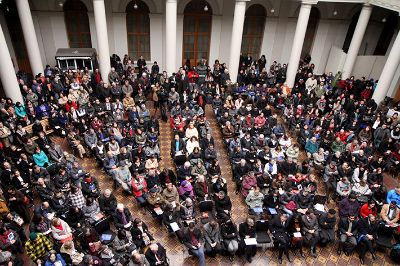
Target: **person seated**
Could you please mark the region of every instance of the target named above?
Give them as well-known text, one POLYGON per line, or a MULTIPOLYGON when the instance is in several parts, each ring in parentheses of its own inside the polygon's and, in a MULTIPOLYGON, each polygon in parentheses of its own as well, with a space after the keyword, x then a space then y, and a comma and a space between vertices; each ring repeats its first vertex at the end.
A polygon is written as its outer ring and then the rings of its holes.
POLYGON ((160 221, 162 217, 162 208, 163 210, 165 204, 165 200, 162 195, 158 187, 156 186, 149 190, 149 193, 147 199, 147 206, 148 208, 151 212, 153 216, 158 218, 160 221))
POLYGON ((397 187, 387 192, 387 195, 386 200, 388 204, 392 202, 393 201, 395 201, 397 206, 400 207, 400 185, 397 186, 397 187))
POLYGON ((225 192, 225 195, 228 191, 227 186, 227 180, 221 176, 220 175, 216 175, 212 177, 211 182, 211 189, 214 194, 221 192, 225 192))
POLYGON ((231 215, 232 203, 229 196, 223 191, 219 191, 221 192, 216 193, 216 197, 214 199, 215 204, 215 208, 217 216, 218 217, 222 219, 225 218, 225 219, 229 219, 230 215, 231 215))
POLYGON ((145 169, 150 170, 154 170, 158 169, 159 165, 158 161, 156 156, 152 155, 146 160, 145 167, 145 169))
POLYGON ((349 197, 342 199, 339 203, 339 215, 341 218, 351 216, 357 216, 359 213, 360 205, 355 194, 350 193, 349 197))
POLYGON ((371 199, 366 203, 363 204, 360 209, 360 217, 363 218, 367 217, 369 214, 373 214, 375 217, 377 214, 377 208, 375 203, 376 202, 371 199))
POLYGON ((191 174, 195 180, 199 176, 203 176, 203 177, 207 176, 207 171, 202 161, 197 161, 197 162, 193 167, 192 165, 191 174))
POLYGON ((233 223, 231 219, 226 219, 221 225, 221 233, 222 243, 225 249, 228 253, 230 261, 233 262, 234 258, 234 256, 239 248, 238 237, 238 233, 236 224, 233 223))
POLYGON ((256 231, 254 219, 250 218, 246 218, 246 222, 241 223, 239 226, 239 235, 241 240, 240 243, 240 248, 243 250, 246 257, 246 260, 250 263, 252 262, 252 258, 256 255, 257 250, 257 246, 255 245, 246 245, 245 240, 245 239, 254 238, 256 237, 256 231))
POLYGON ((191 162, 186 161, 183 165, 183 166, 178 168, 177 172, 177 176, 179 180, 180 181, 187 180, 191 180, 191 175, 192 167, 190 163, 191 162))
POLYGON ((358 230, 359 235, 358 240, 359 238, 359 243, 362 243, 361 248, 359 252, 359 256, 361 264, 364 264, 365 257, 367 250, 371 253, 373 260, 377 259, 374 248, 373 247, 373 241, 377 240, 377 236, 378 222, 376 221, 376 217, 372 214, 369 214, 368 216, 359 220, 359 232, 358 230))
POLYGON ((319 218, 318 220, 319 222, 319 226, 320 230, 319 235, 321 244, 325 246, 329 243, 335 241, 335 236, 336 216, 336 210, 334 209, 329 209, 328 212, 323 213, 319 218))
POLYGON ((294 201, 297 203, 297 207, 298 207, 297 211, 304 214, 306 211, 311 209, 313 205, 313 196, 310 194, 308 189, 307 188, 302 190, 294 197, 294 201))
POLYGON ((65 216, 65 213, 68 211, 70 202, 69 201, 69 200, 63 192, 64 191, 57 189, 59 190, 55 190, 54 195, 51 200, 51 204, 52 208, 56 213, 57 215, 61 217, 65 216))
POLYGON ((105 189, 103 193, 100 196, 98 200, 99 204, 100 210, 107 215, 112 215, 117 207, 117 200, 115 196, 111 191, 110 189, 105 189))
POLYGON ((150 266, 155 266, 160 265, 165 266, 169 265, 166 253, 166 249, 159 243, 152 243, 149 247, 145 253, 146 258, 149 263, 150 266))
POLYGON ((186 150, 188 155, 190 155, 193 151, 195 147, 199 148, 200 150, 200 144, 199 146, 198 138, 194 136, 193 136, 187 141, 186 146, 186 150))
POLYGON ((360 182, 353 185, 351 189, 351 193, 355 193, 357 195, 358 201, 363 202, 367 202, 369 197, 372 195, 372 192, 367 183, 365 180, 360 180, 360 182))
POLYGON ((64 243, 67 241, 72 240, 72 231, 70 227, 66 222, 59 218, 53 218, 51 222, 51 227, 52 235, 55 241, 60 243, 64 243))
POLYGON ((194 199, 194 193, 193 188, 190 182, 186 180, 183 180, 178 188, 178 192, 180 197, 182 200, 186 200, 188 198, 194 199))
POLYGON ((100 189, 99 184, 96 177, 92 176, 90 173, 86 173, 81 183, 81 186, 83 194, 87 197, 99 198, 98 197, 100 196, 100 189))
POLYGON ((133 244, 131 235, 126 232, 128 231, 124 230, 118 230, 115 238, 112 244, 113 249, 116 254, 116 255, 120 255, 122 256, 125 254, 132 252, 136 250, 136 246, 133 244))
POLYGON ((317 257, 316 250, 316 246, 319 241, 319 227, 318 220, 316 216, 312 211, 313 210, 307 210, 305 214, 302 218, 302 235, 303 233, 305 243, 310 247, 310 252, 311 256, 315 258, 317 257))
POLYGON ((85 220, 89 222, 89 224, 93 224, 105 216, 101 213, 101 211, 98 202, 94 198, 90 197, 88 197, 86 201, 86 205, 82 208, 83 215, 84 213, 85 220))
POLYGON ((389 203, 391 204, 384 204, 382 207, 380 214, 381 219, 385 224, 389 226, 395 224, 399 221, 400 215, 400 210, 395 201, 393 201, 389 203))
POLYGON ((118 229, 123 229, 128 230, 131 228, 132 224, 132 217, 131 213, 128 208, 125 207, 124 204, 120 203, 116 205, 118 206, 117 207, 113 215, 113 219, 115 227, 118 229))
POLYGON ((209 186, 206 180, 204 175, 198 175, 195 183, 193 189, 194 187, 194 193, 196 197, 200 202, 205 200, 209 199, 209 194, 210 194, 209 190, 209 186))
POLYGON ((204 245, 205 253, 211 257, 215 257, 221 250, 221 240, 222 242, 219 224, 214 220, 211 221, 203 225, 203 233, 205 241, 204 245))
POLYGON ((192 199, 188 198, 186 198, 186 199, 181 205, 180 212, 180 216, 183 221, 187 224, 190 224, 190 222, 194 221, 196 216, 196 213, 194 208, 192 199))
POLYGON ((154 239, 151 234, 149 230, 147 225, 141 220, 137 217, 133 222, 132 226, 130 230, 132 238, 133 243, 139 248, 141 249, 150 244, 154 239))
POLYGON ((244 197, 246 198, 250 190, 256 186, 257 184, 257 180, 255 176, 254 177, 254 172, 249 172, 248 174, 244 176, 242 181, 241 184, 241 192, 243 196, 244 197))
POLYGON ((203 236, 201 230, 197 228, 196 227, 194 222, 190 222, 188 227, 185 231, 184 234, 183 243, 188 249, 190 254, 191 254, 197 257, 199 261, 199 266, 204 266, 206 265, 205 260, 204 247, 203 236))
POLYGON ((33 162, 34 160, 35 164, 41 167, 47 168, 50 164, 50 162, 47 156, 45 153, 43 153, 45 152, 38 147, 35 150, 35 152, 32 157, 33 157, 33 162))
POLYGON ((246 198, 245 197, 245 201, 250 211, 257 213, 262 212, 264 196, 260 191, 260 188, 256 186, 252 189, 249 192, 246 198))
POLYGON ((349 215, 351 216, 343 217, 341 218, 339 224, 339 238, 340 240, 337 252, 339 256, 340 255, 342 251, 347 255, 347 256, 351 254, 354 249, 357 245, 357 236, 359 227, 359 223, 356 219, 356 215, 349 215))
POLYGON ((312 156, 312 155, 318 151, 319 145, 315 137, 311 137, 313 138, 308 139, 305 146, 305 149, 307 153, 307 155, 310 159, 312 156))
POLYGON ((133 175, 132 184, 132 191, 134 196, 137 201, 142 207, 146 205, 147 191, 148 191, 147 187, 147 183, 145 178, 142 175, 136 174, 133 175))
POLYGON ((352 191, 351 188, 351 184, 347 177, 345 176, 346 177, 342 177, 342 178, 337 184, 336 192, 338 193, 340 197, 347 197, 350 193, 352 191))
POLYGON ((130 169, 129 171, 129 167, 128 164, 127 166, 125 161, 122 161, 119 166, 115 181, 117 182, 127 194, 131 194, 132 192, 132 177, 130 169))

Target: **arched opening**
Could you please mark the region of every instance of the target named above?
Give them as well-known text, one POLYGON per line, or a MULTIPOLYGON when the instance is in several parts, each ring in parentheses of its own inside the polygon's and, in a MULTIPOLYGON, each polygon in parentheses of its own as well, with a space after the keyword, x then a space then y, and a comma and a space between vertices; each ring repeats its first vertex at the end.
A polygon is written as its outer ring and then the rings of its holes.
POLYGON ((151 60, 150 43, 150 28, 149 7, 143 1, 139 0, 137 1, 132 1, 127 5, 126 10, 127 35, 128 45, 128 54, 133 60, 137 60, 141 55, 146 60, 151 60))
POLYGON ((10 36, 15 55, 17 62, 12 62, 18 65, 18 69, 27 73, 32 73, 29 59, 20 21, 15 1, 11 0, 3 0, 0 7, 4 14, 7 26, 10 36))
POLYGON ((317 7, 313 6, 311 10, 310 17, 308 23, 306 32, 304 42, 302 49, 301 58, 304 58, 311 55, 311 52, 312 48, 315 38, 318 25, 320 17, 320 13, 317 7))
POLYGON ((211 36, 212 14, 211 6, 204 0, 193 0, 187 4, 184 11, 183 40, 183 54, 182 58, 183 60, 182 64, 190 64, 190 66, 196 66, 201 59, 204 59, 208 61, 209 57, 210 41, 211 36))
POLYGON ((353 36, 358 20, 360 13, 360 11, 359 11, 353 15, 352 19, 347 32, 344 43, 343 44, 342 50, 346 53, 348 52, 351 42, 353 36))
POLYGON ((374 55, 385 55, 390 44, 398 24, 398 14, 393 12, 391 12, 385 22, 376 47, 374 51, 374 55))
POLYGON ((87 8, 83 2, 79 0, 69 0, 63 5, 64 11, 64 15, 66 26, 69 44, 70 48, 92 48, 90 29, 89 20, 87 10, 87 8))
POLYGON ((248 8, 245 15, 245 19, 242 38, 241 51, 242 55, 249 55, 255 60, 260 57, 260 53, 262 42, 265 25, 266 17, 266 10, 262 5, 258 4, 254 4, 248 8))

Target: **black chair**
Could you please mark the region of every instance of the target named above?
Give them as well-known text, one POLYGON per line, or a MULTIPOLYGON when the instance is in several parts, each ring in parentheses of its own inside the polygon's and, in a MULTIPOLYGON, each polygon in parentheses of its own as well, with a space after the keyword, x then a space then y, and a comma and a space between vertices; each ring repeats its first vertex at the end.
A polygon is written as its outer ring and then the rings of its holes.
POLYGON ((116 235, 111 229, 109 220, 107 217, 103 217, 103 218, 96 222, 95 221, 94 228, 99 235, 100 235, 102 244, 107 245, 113 242, 116 236, 116 235))
POLYGON ((204 224, 208 223, 209 222, 215 218, 214 215, 213 211, 214 209, 213 201, 211 200, 205 200, 200 202, 199 203, 199 210, 201 214, 200 219, 201 223, 204 224))
POLYGON ((258 220, 255 225, 256 229, 256 235, 257 245, 264 247, 264 246, 269 244, 271 243, 271 239, 268 232, 269 228, 268 221, 264 220, 258 220))

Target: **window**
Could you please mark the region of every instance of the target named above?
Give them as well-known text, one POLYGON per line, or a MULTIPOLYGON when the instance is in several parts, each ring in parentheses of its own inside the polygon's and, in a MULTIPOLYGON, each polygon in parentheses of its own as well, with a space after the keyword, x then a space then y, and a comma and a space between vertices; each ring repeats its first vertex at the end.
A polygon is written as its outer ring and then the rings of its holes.
POLYGON ((69 43, 70 48, 92 48, 91 39, 89 21, 86 6, 79 0, 68 0, 64 5, 64 13, 67 32, 69 43))
POLYGON ((210 5, 204 0, 193 0, 186 5, 184 12, 183 39, 183 53, 182 57, 183 61, 183 64, 190 62, 190 66, 196 66, 202 58, 208 61, 209 57, 210 41, 211 34, 212 16, 212 11, 210 5), (206 12, 204 8, 207 4, 208 9, 206 12))
POLYGON ((243 31, 242 40, 241 51, 244 56, 250 54, 255 61, 260 57, 260 52, 261 48, 266 17, 266 12, 263 6, 258 4, 254 4, 248 8, 245 15, 245 19, 243 31))
POLYGON ((128 54, 133 60, 137 60, 141 56, 143 56, 145 60, 151 60, 150 43, 150 26, 149 9, 147 5, 142 1, 131 1, 127 6, 126 10, 127 14, 126 20, 127 26, 128 52, 128 54))

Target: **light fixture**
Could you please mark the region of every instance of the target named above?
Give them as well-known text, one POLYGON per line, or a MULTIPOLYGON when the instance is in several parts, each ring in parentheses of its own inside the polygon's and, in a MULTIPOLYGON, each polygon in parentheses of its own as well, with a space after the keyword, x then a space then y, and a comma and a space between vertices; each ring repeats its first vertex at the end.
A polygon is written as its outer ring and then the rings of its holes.
POLYGON ((63 3, 61 2, 60 1, 58 5, 61 7, 63 6, 63 3))
POLYGON ((7 13, 8 12, 10 11, 8 5, 6 8, 7 13))
POLYGON ((204 8, 204 11, 207 12, 209 10, 207 4, 206 4, 204 8))
POLYGON ((333 11, 333 15, 335 16, 339 13, 336 11, 337 10, 333 11))
POLYGON ((273 7, 270 11, 272 13, 276 12, 275 11, 273 7))
POLYGON ((385 17, 381 20, 384 24, 387 20, 386 17, 385 17))
POLYGON ((137 6, 136 0, 134 4, 134 9, 138 9, 138 4, 137 6))

